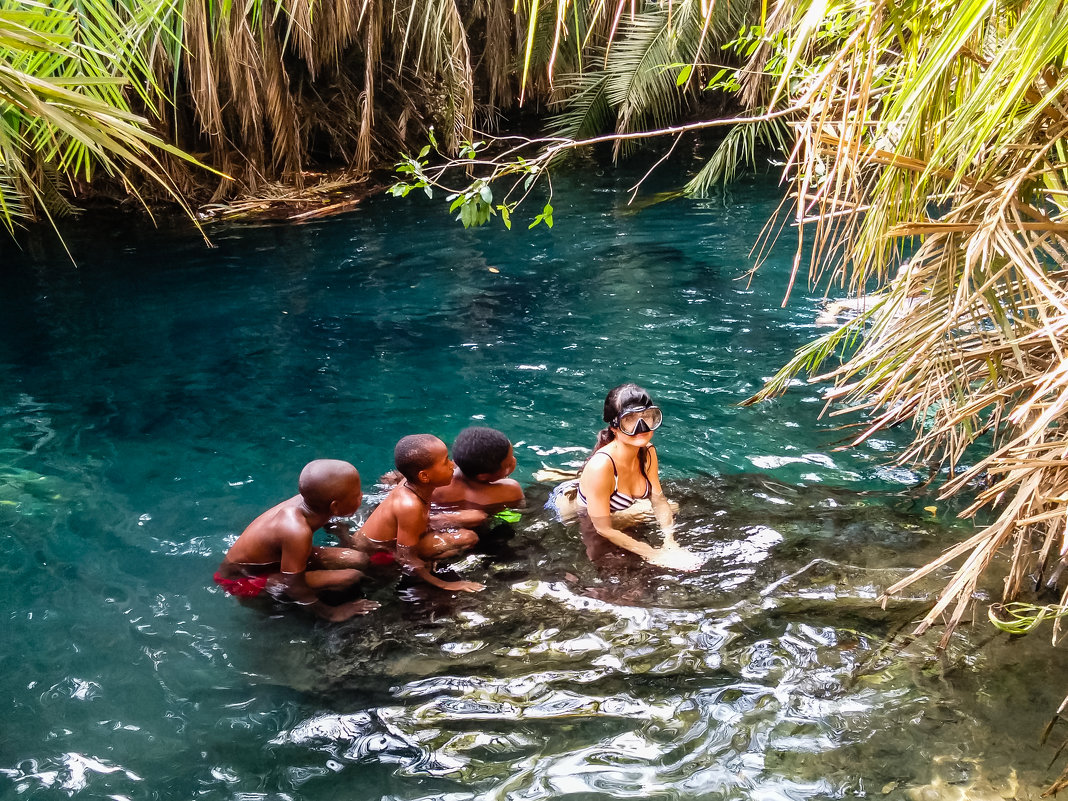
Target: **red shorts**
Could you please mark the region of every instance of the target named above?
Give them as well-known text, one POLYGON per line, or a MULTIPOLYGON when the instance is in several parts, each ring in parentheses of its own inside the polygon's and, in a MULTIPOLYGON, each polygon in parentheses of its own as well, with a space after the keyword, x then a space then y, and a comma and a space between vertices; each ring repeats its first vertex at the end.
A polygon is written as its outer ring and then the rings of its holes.
POLYGON ((390 551, 374 551, 369 556, 369 561, 371 565, 380 566, 388 566, 396 561, 395 555, 390 551))
POLYGON ((262 593, 268 581, 268 576, 242 576, 232 579, 225 578, 217 571, 213 577, 216 584, 223 588, 225 592, 233 596, 244 597, 256 597, 262 593))

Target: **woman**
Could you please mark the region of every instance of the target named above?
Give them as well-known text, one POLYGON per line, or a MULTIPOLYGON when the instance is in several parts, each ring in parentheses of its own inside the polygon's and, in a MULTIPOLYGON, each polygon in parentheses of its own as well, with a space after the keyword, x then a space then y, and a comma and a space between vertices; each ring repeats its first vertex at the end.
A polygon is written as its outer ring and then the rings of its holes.
POLYGON ((697 555, 678 546, 673 537, 673 512, 663 493, 659 478, 657 452, 651 441, 664 416, 645 390, 631 382, 613 388, 605 398, 603 419, 609 426, 599 432, 595 451, 583 468, 579 480, 577 503, 594 531, 590 533, 653 564, 681 570, 695 570, 702 561, 697 555), (663 545, 658 549, 617 529, 612 518, 613 513, 624 512, 642 499, 648 499, 664 535, 663 545))

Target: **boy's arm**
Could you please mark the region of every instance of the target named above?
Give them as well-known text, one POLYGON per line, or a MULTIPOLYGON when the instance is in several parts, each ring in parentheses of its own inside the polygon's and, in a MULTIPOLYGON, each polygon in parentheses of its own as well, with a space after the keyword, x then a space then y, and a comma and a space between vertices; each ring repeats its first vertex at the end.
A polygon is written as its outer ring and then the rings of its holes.
POLYGON ((440 511, 430 515, 429 520, 430 526, 435 529, 458 527, 470 528, 480 525, 487 519, 488 515, 484 510, 471 508, 440 511))
POLYGON ((525 496, 521 486, 515 479, 503 478, 488 484, 484 484, 473 488, 473 492, 466 498, 469 502, 482 507, 496 507, 500 506, 517 507, 525 507, 525 496))
POLYGON ((321 618, 335 622, 344 620, 352 616, 352 611, 346 608, 330 606, 322 602, 315 591, 307 584, 306 575, 308 561, 312 548, 312 532, 298 529, 283 532, 282 537, 281 578, 287 597, 298 605, 306 607, 321 618))
POLYGON ((525 494, 519 482, 513 479, 505 478, 494 483, 497 500, 497 502, 506 504, 510 506, 517 506, 521 507, 526 505, 525 494))
POLYGON ((280 564, 281 576, 286 589, 286 593, 292 600, 301 605, 312 605, 318 601, 318 595, 307 585, 305 574, 312 547, 312 537, 310 532, 289 529, 282 532, 280 537, 282 549, 280 564))
POLYGON ((459 591, 476 592, 484 589, 484 585, 467 581, 448 582, 439 578, 429 571, 421 558, 417 555, 417 549, 421 536, 425 533, 428 522, 428 516, 425 509, 412 503, 405 502, 398 507, 395 512, 397 524, 396 557, 402 568, 407 572, 434 586, 451 591, 459 591))

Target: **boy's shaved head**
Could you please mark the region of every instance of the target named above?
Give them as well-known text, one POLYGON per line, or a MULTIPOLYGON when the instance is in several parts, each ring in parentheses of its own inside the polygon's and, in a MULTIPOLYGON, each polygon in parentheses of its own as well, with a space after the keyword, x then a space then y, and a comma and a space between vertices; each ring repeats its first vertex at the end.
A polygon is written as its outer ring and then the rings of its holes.
POLYGON ((456 464, 467 477, 472 478, 482 474, 494 473, 501 469, 502 462, 508 457, 512 446, 506 435, 495 429, 487 427, 469 427, 459 433, 453 442, 452 456, 456 464))
POLYGON ((397 470, 408 480, 417 482, 419 472, 429 468, 434 464, 437 450, 447 447, 437 436, 429 434, 414 434, 403 437, 396 445, 394 452, 394 460, 397 470))
POLYGON ((320 459, 308 463, 301 472, 299 479, 299 492, 309 507, 314 511, 324 513, 329 511, 333 502, 344 498, 360 485, 359 473, 353 465, 345 461, 330 459, 320 459))

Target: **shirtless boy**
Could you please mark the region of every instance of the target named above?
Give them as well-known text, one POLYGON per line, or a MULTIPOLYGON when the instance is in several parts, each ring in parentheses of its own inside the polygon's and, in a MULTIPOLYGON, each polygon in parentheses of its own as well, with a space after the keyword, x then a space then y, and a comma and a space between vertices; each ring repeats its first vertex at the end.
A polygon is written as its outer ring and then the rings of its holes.
POLYGON ((246 598, 267 594, 308 608, 322 618, 336 622, 373 611, 380 604, 367 600, 358 600, 337 606, 328 605, 319 600, 318 591, 348 587, 359 581, 367 564, 367 555, 349 548, 313 546, 313 534, 333 517, 353 515, 362 501, 360 477, 355 467, 345 461, 322 459, 306 464, 299 477, 299 494, 264 512, 248 526, 229 550, 213 579, 229 594, 246 598))
POLYGON ((437 504, 484 508, 524 504, 524 493, 519 483, 513 479, 506 478, 516 469, 516 460, 511 442, 501 431, 486 427, 469 427, 460 432, 453 442, 452 456, 456 466, 450 484, 435 489, 431 498, 433 503, 437 504))
POLYGON ((474 592, 484 589, 484 585, 468 581, 447 582, 437 577, 428 569, 424 560, 451 556, 476 544, 478 535, 465 528, 428 532, 430 500, 435 489, 450 484, 456 466, 449 457, 447 446, 437 437, 427 434, 405 436, 397 443, 394 453, 395 464, 403 479, 371 514, 360 531, 361 537, 372 551, 395 549, 397 560, 406 571, 433 585, 446 590, 474 592))

